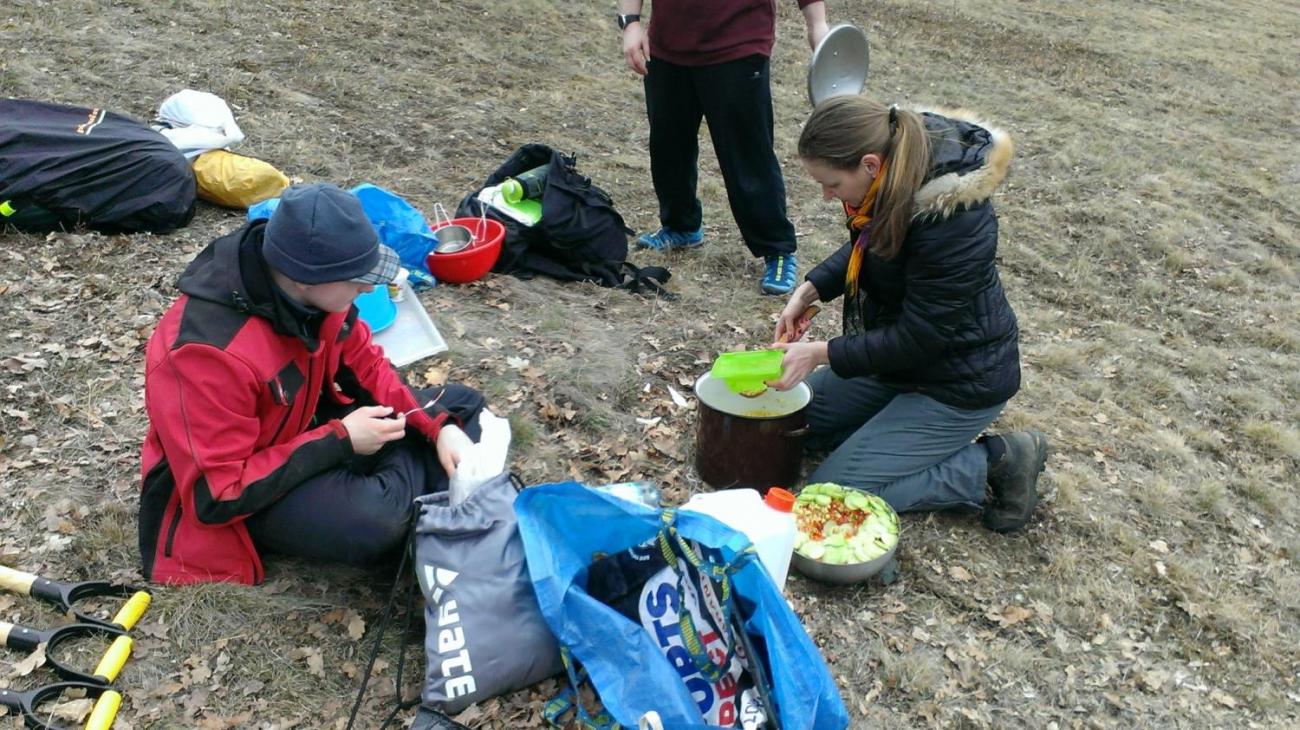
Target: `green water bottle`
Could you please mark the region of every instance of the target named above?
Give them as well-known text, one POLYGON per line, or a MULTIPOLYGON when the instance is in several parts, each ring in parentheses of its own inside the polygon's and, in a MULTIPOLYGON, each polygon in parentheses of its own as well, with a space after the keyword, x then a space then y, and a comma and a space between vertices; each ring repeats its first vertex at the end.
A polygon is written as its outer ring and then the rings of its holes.
POLYGON ((516 204, 525 199, 540 199, 544 191, 549 165, 543 165, 506 179, 501 186, 501 192, 505 201, 512 204, 516 204))

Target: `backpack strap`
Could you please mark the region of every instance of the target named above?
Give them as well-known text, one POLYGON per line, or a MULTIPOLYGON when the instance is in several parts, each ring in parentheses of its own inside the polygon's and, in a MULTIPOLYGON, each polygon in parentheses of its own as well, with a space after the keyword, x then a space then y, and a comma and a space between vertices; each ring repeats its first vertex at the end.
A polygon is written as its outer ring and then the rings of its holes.
MULTIPOLYGON (((370 677, 381 647, 381 643, 391 621, 400 591, 405 591, 404 601, 406 612, 406 628, 408 628, 411 614, 410 604, 413 597, 414 589, 408 578, 404 583, 408 562, 412 559, 414 548, 415 521, 418 511, 409 521, 407 539, 403 548, 396 575, 384 610, 376 626, 374 644, 360 682, 360 686, 346 726, 349 730, 353 727, 362 704, 370 677)), ((384 723, 385 727, 397 713, 404 709, 418 703, 418 697, 414 703, 400 699, 402 688, 400 678, 405 656, 404 643, 398 668, 398 678, 396 686, 397 706, 384 723)))
MULTIPOLYGON (((348 719, 347 730, 353 728, 364 698, 370 677, 396 606, 399 592, 405 591, 404 600, 405 618, 401 633, 408 636, 412 617, 415 612, 413 605, 416 582, 411 580, 406 574, 408 562, 414 563, 415 538, 415 527, 419 512, 417 508, 410 519, 407 536, 387 603, 380 620, 376 623, 374 644, 361 680, 356 699, 348 719)), ((394 685, 396 697, 395 704, 380 726, 380 730, 388 727, 396 718, 398 714, 420 704, 420 695, 403 700, 401 696, 403 684, 402 678, 406 655, 406 641, 401 643, 394 685)), ((444 729, 468 729, 463 725, 454 721, 451 717, 432 707, 424 707, 422 711, 429 714, 444 729)))
POLYGON ((666 267, 656 266, 638 267, 629 262, 625 261, 621 265, 621 270, 618 275, 621 280, 624 276, 628 277, 615 287, 635 293, 649 292, 669 301, 677 299, 677 295, 662 286, 671 278, 671 274, 666 267))

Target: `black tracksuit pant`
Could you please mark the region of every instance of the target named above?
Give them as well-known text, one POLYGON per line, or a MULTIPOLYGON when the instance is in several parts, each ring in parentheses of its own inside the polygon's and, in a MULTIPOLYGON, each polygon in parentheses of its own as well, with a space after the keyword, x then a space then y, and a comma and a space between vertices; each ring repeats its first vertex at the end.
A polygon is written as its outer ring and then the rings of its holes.
POLYGON ((787 216, 784 180, 773 148, 774 136, 768 57, 757 55, 727 62, 703 66, 682 66, 651 58, 644 83, 650 130, 651 175, 658 200, 661 225, 677 230, 692 231, 700 227, 703 215, 697 193, 700 120, 706 119, 725 184, 730 207, 746 246, 756 256, 793 253, 796 248, 794 229, 787 216))
MULTIPOLYGON (((352 462, 311 477, 270 506, 248 518, 247 527, 260 553, 281 553, 331 562, 344 562, 363 565, 388 557, 401 547, 408 531, 415 497, 448 489, 449 478, 442 468, 433 444, 412 428, 404 439, 388 443, 375 454, 355 457, 352 462)), ((478 416, 485 404, 482 394, 468 387, 451 383, 439 403, 459 419, 466 434, 476 442, 480 436, 478 416)), ((344 416, 351 409, 337 409, 324 400, 317 416, 323 421, 344 416)), ((432 388, 415 392, 417 403, 426 403, 442 389, 432 388)))

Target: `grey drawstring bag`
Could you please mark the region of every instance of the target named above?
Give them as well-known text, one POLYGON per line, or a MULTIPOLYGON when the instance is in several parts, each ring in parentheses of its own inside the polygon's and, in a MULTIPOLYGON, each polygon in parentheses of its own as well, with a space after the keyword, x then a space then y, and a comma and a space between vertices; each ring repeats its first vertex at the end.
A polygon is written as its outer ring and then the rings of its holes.
POLYGON ((479 486, 462 503, 450 505, 447 491, 418 497, 414 539, 414 569, 425 600, 425 645, 427 664, 421 704, 453 715, 472 704, 537 682, 562 670, 557 642, 541 616, 528 571, 514 510, 517 491, 508 473, 503 473, 479 486))

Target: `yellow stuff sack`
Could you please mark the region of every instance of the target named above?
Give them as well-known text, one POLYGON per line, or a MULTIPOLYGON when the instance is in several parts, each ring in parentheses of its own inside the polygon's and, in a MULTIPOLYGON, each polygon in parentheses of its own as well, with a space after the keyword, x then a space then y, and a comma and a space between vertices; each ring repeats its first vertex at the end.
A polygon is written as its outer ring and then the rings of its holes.
POLYGON ((218 205, 234 208, 246 208, 260 201, 278 196, 290 184, 290 180, 275 167, 261 160, 232 153, 225 150, 214 150, 199 155, 192 164, 196 177, 199 198, 218 205))

